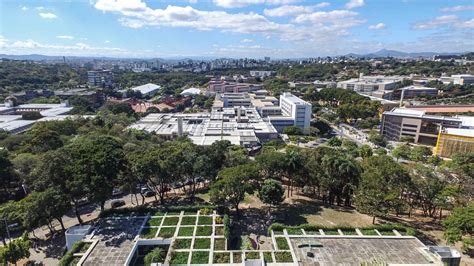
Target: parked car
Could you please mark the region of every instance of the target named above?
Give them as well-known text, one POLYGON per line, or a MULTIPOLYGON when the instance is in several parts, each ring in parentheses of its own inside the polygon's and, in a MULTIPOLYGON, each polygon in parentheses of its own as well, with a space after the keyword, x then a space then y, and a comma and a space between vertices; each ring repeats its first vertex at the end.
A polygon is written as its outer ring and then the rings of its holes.
POLYGON ((146 191, 142 191, 142 194, 146 197, 151 197, 155 195, 156 193, 154 191, 148 190, 144 190, 146 191))
POLYGON ((177 182, 172 185, 173 189, 178 189, 183 187, 183 184, 181 182, 177 182))
POLYGON ((111 208, 113 209, 118 208, 125 205, 126 204, 124 200, 115 200, 111 201, 111 208))
POLYGON ((112 196, 117 196, 122 195, 123 191, 122 190, 118 188, 114 188, 112 192, 112 196))

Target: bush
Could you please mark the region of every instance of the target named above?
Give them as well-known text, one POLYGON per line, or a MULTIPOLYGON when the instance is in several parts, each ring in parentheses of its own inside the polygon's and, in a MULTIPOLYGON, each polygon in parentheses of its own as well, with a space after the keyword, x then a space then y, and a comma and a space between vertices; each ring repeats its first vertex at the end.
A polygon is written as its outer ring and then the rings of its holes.
POLYGON ((163 226, 177 225, 179 221, 179 217, 166 217, 163 223, 163 226))
POLYGON ((165 259, 166 255, 164 250, 160 247, 156 247, 144 257, 144 264, 147 265, 147 266, 152 264, 153 263, 163 263, 165 259))
POLYGON ((224 222, 223 220, 224 226, 224 235, 226 239, 230 239, 231 231, 231 221, 229 215, 225 214, 224 217, 224 222))
POLYGON ((194 264, 208 264, 209 258, 209 252, 205 251, 194 251, 192 254, 191 263, 194 264))
POLYGON ((199 209, 200 213, 200 215, 209 215, 213 213, 213 209, 209 208, 201 208, 203 209, 199 209))
POLYGON ((214 244, 214 250, 224 250, 226 249, 225 240, 226 239, 215 239, 214 244))
POLYGON ((195 238, 194 243, 194 249, 208 249, 210 248, 211 242, 210 238, 195 238))
POLYGON ((157 218, 152 218, 147 221, 146 226, 160 226, 162 219, 161 217, 157 218))
POLYGON ((215 218, 215 223, 218 224, 223 224, 223 218, 219 216, 215 218))
POLYGON ((71 263, 74 259, 73 254, 78 252, 84 245, 86 243, 82 242, 76 242, 67 253, 63 256, 59 262, 59 266, 67 266, 71 264, 71 263))
POLYGON ((260 259, 260 255, 259 252, 246 252, 246 259, 260 259))
POLYGON ((237 252, 233 253, 233 262, 236 263, 241 263, 242 261, 242 253, 240 252, 237 252))
POLYGON ((270 263, 274 262, 273 261, 272 254, 271 252, 264 252, 263 254, 265 262, 270 263))
MULTIPOLYGON (((344 225, 327 226, 323 225, 311 224, 304 224, 297 226, 288 226, 278 223, 274 223, 268 228, 269 234, 273 230, 275 235, 277 231, 283 231, 283 229, 287 229, 288 232, 297 232, 297 230, 302 229, 306 231, 317 231, 320 229, 324 230, 325 234, 337 235, 338 233, 337 228, 344 232, 347 231, 354 231, 355 235, 355 227, 344 225)), ((380 225, 374 225, 366 227, 362 227, 358 228, 362 231, 365 230, 371 231, 370 230, 376 229, 380 232, 387 232, 389 235, 394 229, 404 235, 416 235, 417 233, 415 229, 399 224, 382 224, 380 225)))
POLYGON ((141 238, 150 239, 154 238, 158 230, 158 228, 145 228, 141 231, 140 236, 141 238))
POLYGON ((224 235, 224 227, 220 227, 222 226, 218 227, 215 227, 215 234, 216 236, 220 236, 224 235))
POLYGON ((224 253, 214 253, 214 256, 213 263, 230 263, 230 253, 226 252, 224 253))
POLYGON ((283 129, 283 133, 289 135, 303 135, 303 134, 302 130, 298 127, 294 126, 288 126, 283 129))

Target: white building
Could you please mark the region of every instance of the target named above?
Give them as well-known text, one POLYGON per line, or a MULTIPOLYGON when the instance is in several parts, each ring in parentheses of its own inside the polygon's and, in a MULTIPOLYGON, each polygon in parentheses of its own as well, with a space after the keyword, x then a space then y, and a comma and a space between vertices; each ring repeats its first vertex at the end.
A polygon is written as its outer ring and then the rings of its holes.
POLYGON ((180 94, 180 95, 185 96, 192 96, 201 94, 201 89, 195 88, 190 88, 183 90, 180 94))
POLYGON ((304 134, 309 134, 310 130, 310 126, 312 110, 312 105, 309 103, 297 97, 290 93, 283 93, 280 97, 280 105, 282 116, 269 116, 270 120, 275 127, 285 126, 289 126, 290 117, 293 124, 291 125, 298 127, 302 130, 304 134))
POLYGON ((452 75, 449 77, 445 76, 440 78, 443 83, 446 84, 452 83, 458 85, 467 85, 474 84, 474 75, 466 74, 460 74, 458 75, 452 75))
MULTIPOLYGON (((137 92, 139 91, 143 96, 153 96, 161 90, 161 86, 154 84, 150 83, 139 86, 130 88, 130 90, 137 92)), ((126 92, 126 91, 127 90, 123 91, 126 92)))
POLYGON ((250 71, 250 76, 253 77, 263 78, 268 77, 275 75, 276 75, 276 72, 274 71, 250 71))
POLYGON ((393 90, 406 78, 399 76, 365 76, 361 75, 359 78, 349 79, 351 80, 342 81, 337 83, 337 87, 340 88, 351 90, 358 92, 367 92, 380 91, 393 90))

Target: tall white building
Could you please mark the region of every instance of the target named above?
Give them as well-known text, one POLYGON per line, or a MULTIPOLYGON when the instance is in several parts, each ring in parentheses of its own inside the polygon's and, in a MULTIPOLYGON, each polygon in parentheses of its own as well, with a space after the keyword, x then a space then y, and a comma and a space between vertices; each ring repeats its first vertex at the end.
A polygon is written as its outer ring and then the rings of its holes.
POLYGON ((309 103, 297 97, 290 93, 283 93, 280 97, 280 105, 281 111, 283 116, 290 117, 293 119, 293 125, 301 128, 304 134, 309 134, 310 130, 310 125, 312 110, 312 105, 309 103))

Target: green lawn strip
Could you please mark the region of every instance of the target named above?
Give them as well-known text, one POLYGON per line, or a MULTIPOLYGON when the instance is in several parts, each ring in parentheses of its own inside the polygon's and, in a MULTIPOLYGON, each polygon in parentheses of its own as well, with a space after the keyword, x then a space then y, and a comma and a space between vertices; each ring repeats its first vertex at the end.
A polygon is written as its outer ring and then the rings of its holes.
POLYGON ((396 234, 391 230, 377 230, 379 231, 381 235, 388 236, 393 236, 396 234))
POLYGON ((158 228, 143 228, 140 234, 140 237, 143 238, 150 239, 155 237, 156 233, 158 230, 158 228))
POLYGON ((185 216, 187 217, 183 217, 181 221, 181 225, 195 225, 196 219, 196 217, 194 216, 185 216))
POLYGON ((275 258, 277 263, 289 263, 293 262, 293 259, 290 252, 275 252, 275 258))
POLYGON ((278 249, 283 250, 287 250, 289 249, 289 245, 286 239, 287 238, 281 237, 277 237, 275 238, 278 249))
POLYGON ((209 249, 211 244, 211 239, 209 238, 195 238, 194 243, 194 249, 209 249))
POLYGON ((302 235, 303 233, 301 229, 297 228, 288 228, 287 231, 288 234, 293 235, 302 235))
POLYGON ((194 231, 194 227, 180 227, 179 229, 178 236, 193 236, 194 231))
POLYGON ((320 232, 318 231, 306 231, 305 229, 306 234, 309 235, 320 235, 320 232))
POLYGON ((357 231, 356 233, 355 228, 354 230, 344 229, 345 230, 341 230, 344 235, 357 235, 357 231))
POLYGON ((172 238, 176 230, 176 227, 161 227, 160 231, 158 235, 160 237, 167 238, 172 238))
POLYGON ((272 254, 271 252, 264 252, 263 254, 265 262, 270 263, 274 262, 273 261, 272 254))
POLYGON ((191 245, 192 239, 175 239, 173 245, 173 249, 190 249, 191 247, 191 245))
POLYGON ((222 253, 214 253, 213 263, 230 263, 230 254, 229 252, 226 252, 222 253))
POLYGON ((175 252, 171 254, 171 257, 170 264, 187 264, 188 262, 189 252, 175 252))
POLYGON ((339 234, 338 230, 324 230, 325 235, 339 235, 339 234))
POLYGON ((373 235, 377 236, 378 235, 374 229, 360 229, 361 233, 366 236, 370 236, 373 235))
POLYGON ((198 225, 212 225, 213 221, 212 223, 212 217, 208 216, 199 216, 198 221, 198 225))
POLYGON ((209 252, 205 251, 193 251, 192 253, 191 264, 208 264, 209 258, 209 252))
POLYGON ((260 259, 260 255, 259 252, 246 252, 246 259, 260 259))
POLYGON ((241 263, 242 261, 242 253, 240 252, 237 252, 233 253, 233 262, 236 263, 241 263))
POLYGON ((177 225, 179 221, 179 217, 166 217, 163 223, 163 226, 177 225))
POLYGON ((225 239, 215 239, 214 244, 214 250, 225 250, 225 239))
POLYGON ((146 226, 160 226, 162 219, 162 217, 157 217, 159 218, 152 218, 147 221, 146 226))
POLYGON ((216 236, 220 236, 224 235, 224 227, 222 226, 216 226, 215 229, 215 234, 216 236))
POLYGON ((198 226, 196 232, 196 236, 211 236, 212 234, 212 226, 198 226))

